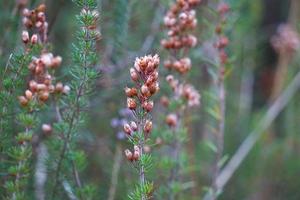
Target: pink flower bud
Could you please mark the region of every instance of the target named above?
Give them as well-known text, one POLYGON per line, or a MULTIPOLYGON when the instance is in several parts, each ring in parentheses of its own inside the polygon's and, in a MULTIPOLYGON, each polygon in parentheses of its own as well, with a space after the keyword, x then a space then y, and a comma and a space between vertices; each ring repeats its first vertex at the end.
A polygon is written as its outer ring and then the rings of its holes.
POLYGON ((135 69, 134 68, 130 68, 130 75, 132 80, 136 82, 136 80, 137 82, 139 78, 137 73, 135 69))
POLYGON ((133 158, 135 161, 139 160, 140 156, 140 152, 138 151, 134 151, 133 158))
POLYGON ((38 38, 37 34, 33 34, 31 38, 31 42, 32 44, 36 44, 38 40, 38 38))
POLYGON ((45 134, 49 135, 48 134, 52 132, 52 128, 51 125, 47 124, 43 124, 42 126, 42 130, 45 134))
POLYGON ((141 89, 141 93, 144 95, 148 93, 149 93, 149 89, 146 85, 142 85, 141 89))
POLYGON ((136 109, 137 105, 136 101, 132 98, 127 98, 127 107, 131 110, 135 110, 136 109))
POLYGON ((132 131, 132 130, 129 124, 124 124, 124 128, 123 126, 124 131, 127 135, 131 135, 132 131))
POLYGON ((67 85, 66 85, 63 87, 63 91, 62 92, 67 95, 68 93, 69 95, 70 90, 71 90, 69 86, 67 85))
POLYGON ((127 160, 132 161, 133 160, 133 156, 132 152, 128 149, 125 150, 125 155, 127 159, 127 160))
POLYGON ((22 34, 22 40, 26 45, 29 41, 29 35, 28 31, 23 31, 22 34))
POLYGON ((29 100, 31 100, 33 96, 32 92, 30 90, 26 90, 25 93, 26 98, 29 100))
POLYGON ((153 108, 154 105, 153 101, 148 101, 150 102, 144 102, 142 106, 143 106, 144 109, 148 112, 150 112, 153 108))
POLYGON ((174 113, 170 114, 166 117, 166 122, 169 126, 174 127, 177 125, 177 121, 178 121, 176 114, 172 114, 174 113))
POLYGON ((137 131, 138 127, 136 123, 133 121, 131 121, 130 126, 133 131, 137 131))
POLYGON ((144 126, 144 130, 146 133, 150 133, 152 129, 152 121, 148 120, 147 119, 144 126))
POLYGON ((52 61, 51 66, 52 68, 56 68, 60 66, 62 61, 62 57, 61 56, 57 56, 53 58, 52 61))
POLYGON ((140 152, 140 150, 138 146, 136 145, 134 145, 134 151, 140 152))

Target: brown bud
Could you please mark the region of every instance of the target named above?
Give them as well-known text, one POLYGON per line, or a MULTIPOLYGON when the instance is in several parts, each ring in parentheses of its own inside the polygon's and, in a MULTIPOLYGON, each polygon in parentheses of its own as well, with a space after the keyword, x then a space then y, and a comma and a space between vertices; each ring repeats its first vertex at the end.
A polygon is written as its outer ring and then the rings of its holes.
POLYGON ((160 100, 160 102, 163 106, 168 107, 169 105, 169 101, 168 97, 164 96, 162 96, 160 100))
POLYGON ((149 93, 149 89, 146 85, 142 85, 141 89, 141 93, 144 95, 147 95, 145 94, 149 93))
POLYGON ((123 128, 124 132, 128 135, 131 135, 132 131, 132 130, 129 124, 126 123, 126 125, 125 123, 123 128))
POLYGON ((47 101, 49 97, 49 92, 45 91, 43 92, 39 95, 39 100, 43 102, 47 101))
POLYGON ((41 74, 42 73, 44 69, 43 66, 39 65, 35 67, 35 73, 37 74, 41 74))
POLYGON ((131 121, 130 126, 130 127, 133 131, 137 131, 138 129, 138 128, 137 124, 133 121, 131 121))
POLYGON ((172 68, 172 61, 170 60, 166 60, 164 63, 165 68, 170 69, 172 68))
POLYGON ((52 132, 52 128, 51 125, 47 124, 43 124, 42 126, 42 130, 44 134, 48 135, 52 132))
POLYGON ((147 112, 150 112, 153 108, 154 104, 153 101, 145 102, 147 101, 145 101, 142 106, 147 112))
POLYGON ((148 120, 147 119, 144 126, 144 130, 146 133, 150 133, 152 129, 152 121, 148 120))
POLYGON ((34 71, 36 66, 35 63, 31 62, 28 66, 28 69, 32 71, 34 71))
POLYGON ((135 69, 134 68, 130 68, 130 75, 132 80, 136 82, 136 80, 137 82, 139 78, 137 73, 135 69))
POLYGON ((45 12, 46 10, 46 5, 44 4, 40 4, 36 9, 37 12, 45 12))
POLYGON ((217 34, 221 34, 222 32, 222 26, 221 25, 217 25, 215 29, 215 33, 217 34))
POLYGON ((138 161, 140 157, 140 152, 138 151, 134 151, 133 155, 133 159, 134 161, 138 161))
POLYGON ((127 107, 132 110, 136 109, 137 105, 136 101, 132 98, 127 98, 127 107))
POLYGON ((132 161, 133 160, 133 156, 132 152, 128 149, 125 150, 125 155, 127 159, 127 160, 132 161))
POLYGON ((140 152, 138 151, 134 151, 133 157, 133 161, 134 159, 135 161, 139 160, 140 156, 140 152))
POLYGON ((125 90, 125 94, 126 92, 127 97, 132 97, 137 96, 138 92, 136 88, 130 88, 126 87, 125 90))
POLYGON ((60 82, 58 82, 55 87, 55 92, 60 93, 62 93, 64 88, 63 84, 60 82))
POLYGON ((150 94, 153 94, 157 92, 158 90, 159 92, 160 87, 159 89, 159 84, 157 81, 156 83, 151 85, 149 88, 150 94))
POLYGON ((30 90, 26 90, 25 93, 26 98, 29 100, 31 100, 33 95, 31 91, 30 90))
POLYGON ((36 44, 38 40, 38 38, 37 34, 33 34, 31 38, 31 42, 32 44, 36 44))
POLYGON ((52 61, 51 65, 50 65, 52 68, 56 68, 60 66, 62 61, 62 57, 58 56, 57 56, 53 58, 52 61))
POLYGON ((34 81, 32 79, 29 83, 29 87, 32 92, 36 92, 38 88, 38 84, 34 81))
POLYGON ((47 88, 45 84, 37 84, 37 90, 39 91, 43 91, 47 89, 45 88, 47 88))
POLYGON ((223 36, 224 37, 221 37, 217 45, 217 48, 222 49, 220 48, 224 48, 228 45, 229 41, 227 37, 223 36))
POLYGON ((176 114, 172 114, 174 113, 167 115, 166 119, 166 123, 170 126, 173 127, 177 125, 177 120, 178 122, 176 114))
POLYGON ((19 96, 18 98, 19 100, 19 104, 20 102, 21 106, 27 106, 28 104, 28 99, 27 101, 26 97, 22 96, 19 96))
POLYGON ((29 41, 29 35, 28 31, 23 31, 22 34, 22 40, 26 45, 29 41))

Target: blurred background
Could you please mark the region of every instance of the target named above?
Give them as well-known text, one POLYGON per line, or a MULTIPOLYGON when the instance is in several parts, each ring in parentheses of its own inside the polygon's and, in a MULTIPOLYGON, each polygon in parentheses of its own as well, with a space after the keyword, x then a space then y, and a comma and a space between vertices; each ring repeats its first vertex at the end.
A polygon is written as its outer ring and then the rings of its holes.
MULTIPOLYGON (((163 61, 167 53, 160 45, 160 40, 167 35, 163 25, 163 17, 173 0, 99 0, 100 24, 102 38, 97 47, 100 62, 97 67, 101 73, 95 94, 91 98, 88 126, 81 131, 80 146, 87 152, 88 158, 87 168, 83 175, 84 181, 96 183, 99 199, 108 199, 112 178, 112 168, 118 171, 115 199, 126 199, 127 191, 131 189, 135 174, 123 156, 123 151, 128 145, 122 132, 122 125, 129 117, 125 108, 126 99, 123 88, 130 83, 129 69, 133 64, 135 57, 151 53, 158 53, 163 61)), ((229 56, 230 64, 226 79, 226 93, 225 146, 224 153, 230 157, 253 129, 257 126, 268 107, 292 79, 299 70, 298 34, 300 15, 300 0, 228 0, 231 10, 228 18, 226 34, 231 42, 227 50, 229 56), (290 45, 289 49, 281 49, 282 44, 275 35, 284 36, 290 45)), ((219 199, 230 200, 246 199, 251 200, 300 200, 300 136, 300 95, 296 94, 291 100, 272 125, 259 140, 225 187, 219 199)), ((195 35, 200 42, 191 52, 193 66, 188 78, 202 94, 201 107, 189 113, 188 124, 189 139, 185 147, 188 153, 186 179, 193 181, 194 185, 182 194, 181 199, 200 199, 205 193, 204 187, 210 185, 213 159, 213 155, 207 146, 207 142, 210 138, 209 126, 211 118, 206 108, 210 103, 208 92, 210 87, 209 62, 211 45, 213 41, 214 21, 213 14, 217 1, 204 0, 197 8, 198 25, 195 35)), ((75 16, 78 12, 70 0, 48 0, 44 1, 32 0, 0 0, 0 65, 4 66, 11 52, 18 51, 22 44, 20 40, 21 25, 20 6, 25 2, 31 8, 43 1, 47 6, 46 12, 49 23, 49 39, 52 44, 53 53, 63 56, 63 65, 69 65, 71 44, 74 40, 74 32, 76 31, 75 16)), ((157 107, 153 114, 156 128, 155 137, 159 137, 162 110, 158 103, 160 97, 156 97, 157 107)), ((161 67, 161 96, 168 86, 163 77, 167 72, 161 67)), ((160 174, 154 170, 151 176, 154 181, 159 179, 160 174)), ((63 80, 65 72, 62 66, 58 78, 63 80)), ((152 152, 159 157, 159 152, 153 147, 152 152)))

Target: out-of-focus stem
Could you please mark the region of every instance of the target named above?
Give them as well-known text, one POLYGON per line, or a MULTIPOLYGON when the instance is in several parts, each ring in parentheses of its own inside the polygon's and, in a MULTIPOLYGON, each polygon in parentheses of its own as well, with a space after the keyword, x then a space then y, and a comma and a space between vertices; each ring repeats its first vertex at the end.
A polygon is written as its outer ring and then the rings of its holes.
POLYGON ((225 117, 225 96, 224 77, 224 66, 221 66, 220 68, 218 84, 219 100, 219 109, 220 111, 218 125, 218 129, 216 141, 217 149, 216 159, 214 164, 214 168, 212 186, 212 195, 211 200, 213 200, 217 199, 218 192, 217 189, 217 178, 220 172, 220 168, 221 168, 220 164, 220 160, 222 159, 224 144, 224 137, 225 117))
POLYGON ((280 53, 278 61, 277 69, 275 73, 274 82, 273 80, 274 85, 272 91, 270 99, 270 102, 274 102, 274 101, 280 94, 284 86, 285 81, 287 76, 288 68, 288 63, 289 63, 291 58, 290 57, 289 55, 283 52, 281 53, 280 53))
POLYGON ((114 159, 114 163, 112 173, 111 183, 109 191, 109 195, 108 200, 114 200, 117 186, 118 182, 118 176, 122 160, 122 149, 120 144, 117 144, 114 159))

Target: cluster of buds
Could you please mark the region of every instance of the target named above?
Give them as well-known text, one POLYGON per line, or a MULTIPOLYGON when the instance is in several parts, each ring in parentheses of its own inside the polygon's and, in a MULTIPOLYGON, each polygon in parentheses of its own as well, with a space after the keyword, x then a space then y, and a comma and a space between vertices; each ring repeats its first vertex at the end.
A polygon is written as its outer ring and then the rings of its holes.
POLYGON ((130 69, 130 75, 136 86, 131 88, 125 87, 125 91, 127 98, 127 106, 130 110, 135 111, 139 104, 145 112, 150 112, 153 108, 154 103, 149 98, 159 90, 158 75, 159 58, 158 55, 152 56, 150 55, 139 58, 137 58, 135 62, 134 67, 130 69))
POLYGON ((29 81, 29 88, 25 91, 25 95, 19 97, 20 104, 23 106, 27 106, 31 101, 35 101, 44 103, 48 100, 51 93, 58 93, 68 94, 70 90, 70 87, 59 82, 55 84, 53 83, 54 77, 48 72, 52 69, 56 69, 61 64, 62 58, 59 56, 54 57, 51 53, 44 53, 38 58, 34 58, 28 67, 32 75, 33 79, 29 81))
POLYGON ((289 25, 287 24, 283 24, 279 26, 277 30, 277 34, 272 37, 271 39, 271 43, 274 48, 278 53, 282 53, 283 52, 291 54, 295 53, 298 49, 300 45, 300 41, 298 33, 289 25))
MULTIPOLYGON (((41 4, 35 9, 31 10, 27 9, 28 8, 23 9, 23 25, 28 29, 33 29, 35 28, 39 34, 36 34, 32 35, 31 39, 31 43, 36 43, 39 41, 43 42, 43 43, 47 41, 47 37, 48 23, 46 20, 45 12, 46 8, 45 4, 41 4), (38 38, 38 35, 41 37, 38 38)), ((24 43, 30 42, 29 41, 29 35, 27 38, 27 33, 29 32, 23 32, 23 34, 22 38, 24 43)))
POLYGON ((195 89, 193 85, 186 83, 183 84, 181 83, 176 79, 175 79, 173 75, 168 75, 166 78, 167 81, 174 92, 176 98, 180 98, 187 101, 188 108, 189 107, 199 106, 200 104, 200 96, 199 92, 195 89))
POLYGON ((38 38, 37 34, 33 34, 30 38, 28 31, 23 31, 22 34, 22 40, 24 44, 29 44, 29 43, 33 45, 37 43, 38 39, 38 38))
MULTIPOLYGON (((200 0, 177 0, 175 4, 169 10, 164 18, 164 24, 168 30, 168 38, 161 41, 161 45, 165 48, 169 50, 176 50, 185 49, 191 48, 196 46, 197 42, 197 38, 189 32, 195 29, 197 23, 196 12, 192 9, 202 1, 200 0)), ((191 63, 189 58, 183 58, 178 60, 174 58, 165 61, 164 66, 168 69, 173 69, 177 71, 182 74, 187 73, 191 67, 191 63)))
POLYGON ((184 58, 182 58, 178 60, 176 60, 172 62, 172 60, 167 60, 164 62, 164 66, 168 69, 174 69, 179 72, 179 73, 184 74, 190 70, 191 68, 191 62, 190 58, 186 57, 184 58))
POLYGON ((217 10, 220 18, 220 20, 215 29, 215 33, 217 34, 218 38, 215 44, 214 45, 215 48, 218 49, 219 59, 221 64, 223 65, 227 63, 228 58, 227 54, 224 49, 228 46, 229 42, 228 38, 227 37, 223 35, 223 27, 225 23, 226 25, 226 15, 229 11, 230 10, 229 5, 223 2, 221 3, 220 3, 217 10))
MULTIPOLYGON (((29 71, 30 69, 32 79, 29 81, 28 88, 23 96, 19 96, 19 101, 22 106, 30 105, 30 102, 38 102, 43 103, 47 101, 51 93, 55 93, 59 94, 62 93, 66 94, 70 92, 70 87, 59 82, 55 84, 53 75, 49 73, 56 69, 61 65, 62 59, 60 56, 55 56, 51 53, 47 53, 47 50, 44 48, 42 52, 38 57, 34 57, 28 66, 29 71)), ((41 44, 45 44, 44 29, 47 25, 47 24, 44 12, 45 10, 45 5, 43 4, 33 10, 25 9, 23 11, 24 17, 23 22, 26 22, 25 26, 28 28, 32 28, 34 24, 38 29, 38 33, 32 35, 31 39, 29 39, 28 31, 23 31, 22 35, 22 39, 26 47, 30 41, 31 44, 37 44, 39 35, 41 44), (41 23, 43 25, 37 25, 41 23)))
POLYGON ((133 152, 128 149, 125 150, 125 155, 127 159, 127 160, 132 161, 138 161, 140 157, 140 148, 136 145, 134 145, 134 150, 133 152))
MULTIPOLYGON (((134 66, 130 70, 130 75, 132 80, 135 84, 135 87, 130 88, 128 87, 125 88, 125 92, 127 97, 127 106, 132 112, 136 118, 136 120, 129 123, 125 123, 123 128, 125 133, 129 137, 134 137, 136 132, 143 133, 141 137, 147 138, 152 130, 153 125, 152 121, 148 118, 149 112, 151 112, 153 108, 154 104, 150 98, 159 91, 158 75, 159 59, 158 54, 153 56, 149 55, 140 58, 136 58, 134 66)), ((136 146, 133 154, 130 150, 125 150, 125 154, 128 160, 134 161, 139 159, 140 149, 136 146)))

